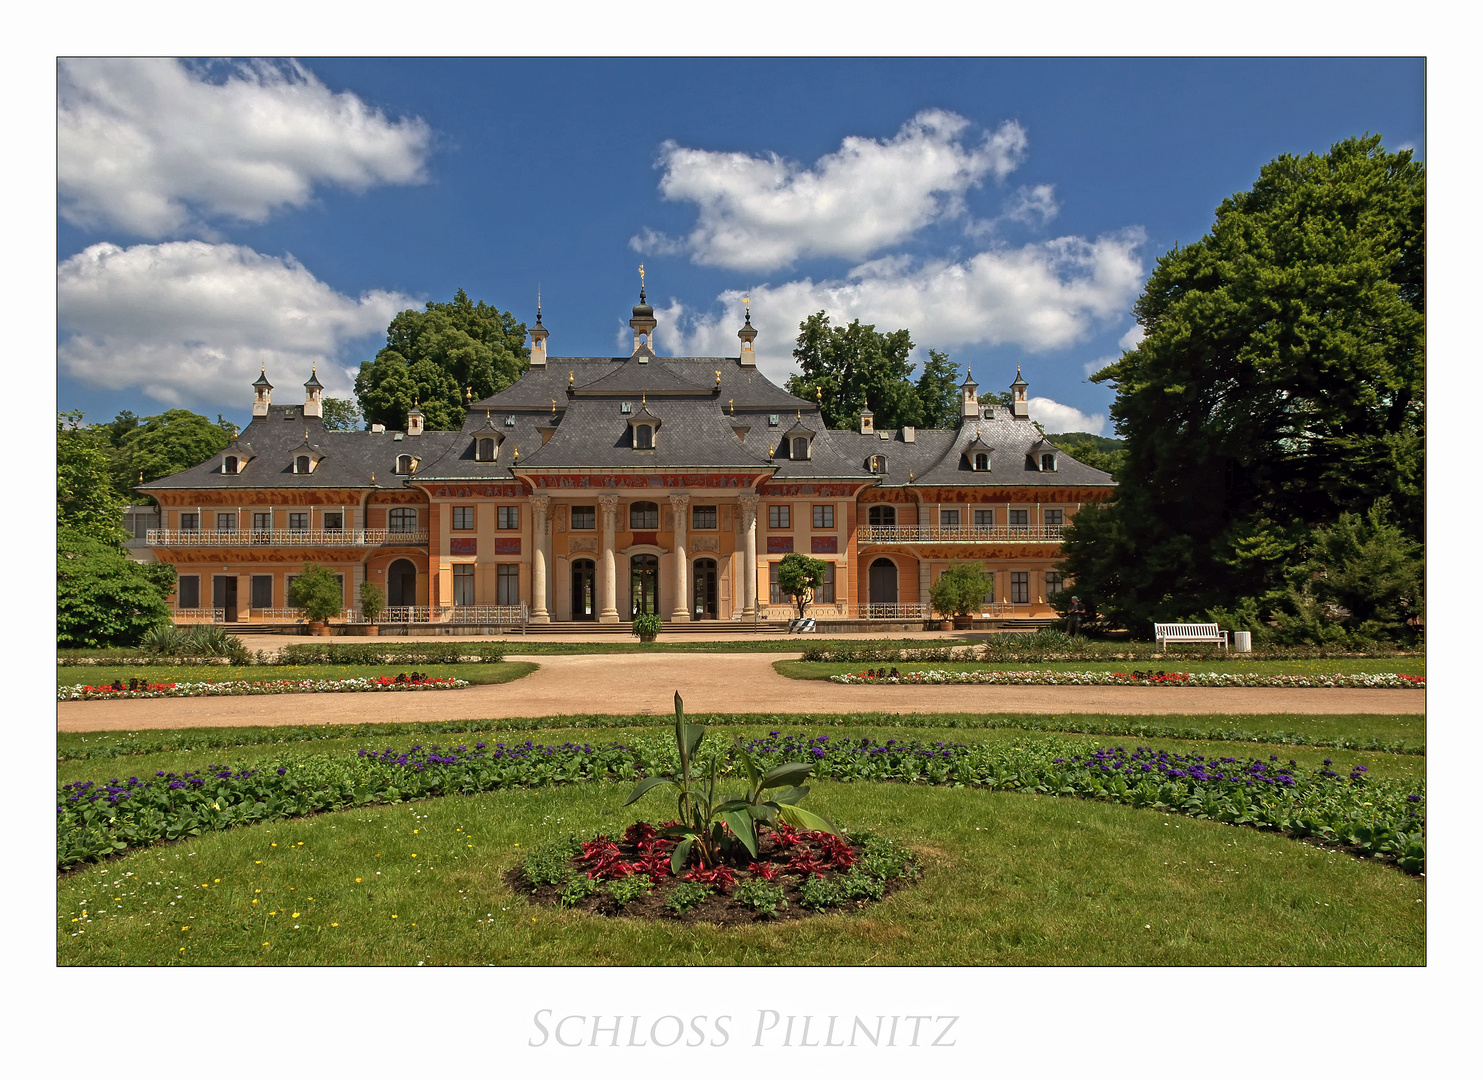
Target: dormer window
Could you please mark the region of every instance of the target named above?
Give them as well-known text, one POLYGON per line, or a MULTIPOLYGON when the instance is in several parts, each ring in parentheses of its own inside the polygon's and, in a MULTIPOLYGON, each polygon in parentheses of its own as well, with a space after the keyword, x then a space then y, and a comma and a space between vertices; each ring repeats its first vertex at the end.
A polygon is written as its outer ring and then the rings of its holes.
POLYGON ((810 440, 804 436, 799 436, 792 439, 791 446, 791 456, 793 460, 808 460, 809 456, 810 440))
POLYGON ((222 472, 226 474, 230 474, 234 475, 240 473, 240 459, 236 456, 227 456, 224 460, 222 472))
POLYGON ((400 475, 407 475, 415 472, 416 460, 412 455, 405 454, 397 455, 395 472, 400 475))
POLYGON ((980 452, 974 454, 972 459, 973 463, 972 467, 974 471, 990 471, 990 460, 988 454, 980 452))
POLYGON ((497 460, 498 442, 493 438, 481 438, 477 440, 475 459, 482 462, 492 462, 497 460))
POLYGON ((870 472, 874 474, 884 474, 886 471, 886 459, 884 455, 872 455, 867 462, 867 467, 870 472))
POLYGON ((634 426, 634 445, 636 449, 652 449, 654 445, 654 429, 652 424, 639 424, 634 426))
POLYGON ((1056 456, 1051 453, 1045 453, 1040 456, 1040 471, 1045 472, 1056 471, 1056 456))
POLYGON ((312 458, 308 455, 299 455, 295 458, 293 471, 298 474, 307 474, 312 471, 314 463, 312 458))

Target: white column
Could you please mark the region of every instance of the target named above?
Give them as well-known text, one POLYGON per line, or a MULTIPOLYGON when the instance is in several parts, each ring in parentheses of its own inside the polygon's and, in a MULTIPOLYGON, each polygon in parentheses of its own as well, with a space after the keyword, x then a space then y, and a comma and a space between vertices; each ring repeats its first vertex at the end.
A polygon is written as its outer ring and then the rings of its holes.
POLYGON ((536 495, 531 497, 533 546, 532 557, 531 600, 530 621, 534 623, 549 623, 551 620, 547 603, 547 556, 550 496, 546 495, 536 495))
POLYGON ((671 621, 690 621, 691 615, 689 608, 690 602, 688 585, 687 520, 689 496, 682 494, 669 495, 675 518, 674 543, 675 573, 674 578, 674 601, 670 615, 671 621))
POLYGON ((615 543, 616 519, 619 496, 611 494, 598 495, 599 510, 601 517, 601 557, 598 564, 600 607, 597 621, 605 623, 615 623, 620 621, 616 603, 616 572, 614 547, 615 543))
POLYGON ((738 496, 738 502, 741 516, 742 558, 741 591, 742 613, 743 617, 755 615, 758 584, 757 553, 756 548, 758 495, 749 493, 738 496))

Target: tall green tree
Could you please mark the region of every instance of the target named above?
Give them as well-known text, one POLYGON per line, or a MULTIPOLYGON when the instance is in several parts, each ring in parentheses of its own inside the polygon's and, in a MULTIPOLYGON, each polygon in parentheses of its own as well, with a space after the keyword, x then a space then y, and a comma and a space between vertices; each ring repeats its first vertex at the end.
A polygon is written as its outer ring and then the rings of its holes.
MULTIPOLYGON (((204 462, 226 447, 235 430, 234 425, 220 417, 214 422, 206 417, 184 409, 171 409, 161 414, 145 418, 120 437, 114 469, 118 490, 126 494, 139 482, 141 472, 145 482, 168 476, 204 462)), ((116 429, 126 420, 123 413, 107 429, 116 429)))
POLYGON ((947 353, 929 348, 929 354, 915 387, 921 407, 921 427, 936 429, 956 427, 961 414, 960 396, 961 370, 958 364, 950 360, 947 353))
POLYGON ((361 428, 363 421, 356 403, 350 400, 326 397, 322 401, 322 419, 325 429, 333 431, 355 431, 361 428))
POLYGON ((527 369, 529 356, 524 325, 512 316, 480 301, 475 305, 461 288, 450 303, 428 301, 424 311, 409 309, 395 316, 388 327, 387 342, 373 360, 362 363, 355 385, 356 399, 365 422, 385 424, 389 429, 405 428, 408 411, 416 404, 423 410, 427 429, 455 430, 462 426, 466 396, 471 390, 474 401, 508 387, 527 369))
POLYGON ((857 318, 847 326, 831 326, 828 315, 821 310, 803 321, 793 354, 802 372, 790 378, 785 389, 801 398, 820 402, 825 423, 829 428, 846 429, 858 426, 860 412, 867 407, 873 412, 877 429, 922 425, 923 408, 916 387, 910 382, 912 341, 906 328, 887 334, 878 333, 873 325, 862 325, 857 318))
POLYGON ((166 563, 140 564, 128 559, 115 538, 101 539, 75 528, 60 526, 57 537, 57 644, 72 647, 93 647, 136 644, 149 628, 169 623, 170 613, 166 599, 173 587, 176 571, 166 563))
POLYGON ((58 414, 56 424, 57 456, 57 530, 71 530, 82 536, 118 545, 122 539, 122 513, 127 501, 115 488, 112 473, 113 460, 106 429, 82 425, 82 412, 75 410, 58 414))
POLYGON ((1127 454, 1115 500, 1079 513, 1065 543, 1065 568, 1113 620, 1138 627, 1273 593, 1298 561, 1308 533, 1387 498, 1403 534, 1419 543, 1423 526, 1425 177, 1409 151, 1387 153, 1376 135, 1339 142, 1326 155, 1283 156, 1263 167, 1254 188, 1223 201, 1210 234, 1161 258, 1133 310, 1145 333, 1142 342, 1093 378, 1117 389, 1111 412, 1127 454))

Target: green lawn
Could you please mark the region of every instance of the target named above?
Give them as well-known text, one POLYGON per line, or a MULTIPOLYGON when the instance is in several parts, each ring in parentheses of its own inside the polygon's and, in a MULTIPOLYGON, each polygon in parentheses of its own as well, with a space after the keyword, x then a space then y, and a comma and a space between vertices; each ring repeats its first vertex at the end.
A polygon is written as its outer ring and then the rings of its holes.
POLYGON ((785 677, 806 680, 826 680, 834 675, 854 673, 880 667, 895 668, 901 671, 1061 671, 1128 672, 1134 670, 1160 670, 1170 672, 1281 674, 1384 674, 1426 675, 1425 657, 1356 660, 1352 659, 1291 659, 1273 660, 1247 659, 1191 659, 1172 656, 1156 661, 1116 661, 940 662, 807 662, 796 660, 774 660, 773 668, 785 677))
POLYGON ((762 924, 738 929, 637 923, 532 907, 503 882, 524 851, 554 835, 616 829, 642 815, 620 808, 626 790, 614 785, 509 791, 336 813, 236 830, 146 850, 58 879, 58 959, 61 965, 597 965, 1417 965, 1425 963, 1425 879, 1274 835, 1147 811, 1075 800, 961 789, 817 783, 809 803, 843 825, 876 829, 915 849, 925 870, 921 882, 860 914, 820 916, 784 927, 762 924))
POLYGON ((177 682, 268 681, 314 679, 342 679, 391 675, 414 670, 433 677, 461 679, 474 684, 497 684, 520 678, 537 669, 537 664, 521 661, 503 661, 492 663, 365 665, 233 666, 214 664, 186 664, 118 666, 66 666, 57 668, 58 688, 81 684, 97 686, 135 678, 152 682, 177 682))

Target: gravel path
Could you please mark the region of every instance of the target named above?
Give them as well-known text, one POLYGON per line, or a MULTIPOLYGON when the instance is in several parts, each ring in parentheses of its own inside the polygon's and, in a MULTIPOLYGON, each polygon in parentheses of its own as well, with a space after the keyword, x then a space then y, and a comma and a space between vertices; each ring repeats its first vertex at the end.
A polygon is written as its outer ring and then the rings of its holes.
POLYGON ((132 700, 58 703, 58 730, 72 732, 239 726, 492 719, 570 714, 672 714, 672 693, 680 691, 688 713, 782 713, 845 714, 857 712, 1087 713, 1129 715, 1164 714, 1423 714, 1426 693, 1412 690, 996 686, 852 686, 784 678, 773 671, 773 660, 798 658, 794 653, 643 654, 508 656, 539 663, 539 670, 515 682, 451 691, 132 700))

